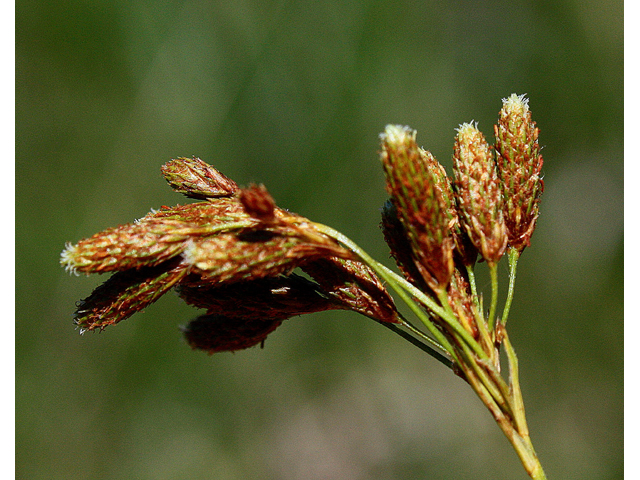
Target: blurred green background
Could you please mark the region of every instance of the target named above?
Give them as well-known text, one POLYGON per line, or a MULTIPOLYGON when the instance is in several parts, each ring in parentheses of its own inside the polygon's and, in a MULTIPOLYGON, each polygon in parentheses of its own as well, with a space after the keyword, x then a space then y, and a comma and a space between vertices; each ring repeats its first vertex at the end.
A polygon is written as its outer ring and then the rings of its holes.
POLYGON ((100 334, 79 335, 71 323, 74 304, 105 278, 68 276, 57 264, 62 247, 100 230, 139 218, 153 208, 188 201, 171 191, 160 175, 159 166, 173 157, 197 155, 242 184, 263 182, 281 206, 341 230, 377 258, 391 264, 379 230, 379 209, 386 197, 378 154, 378 135, 387 123, 407 124, 418 130, 418 141, 449 167, 455 126, 474 119, 489 138, 503 97, 526 92, 541 133, 546 188, 538 228, 521 261, 509 329, 520 359, 522 384, 533 441, 550 479, 617 479, 623 474, 623 214, 623 5, 621 1, 315 1, 20 1, 16 5, 16 174, 16 421, 17 479, 527 479, 513 450, 471 389, 451 372, 384 328, 353 313, 330 312, 290 320, 269 337, 264 348, 212 356, 188 348, 178 328, 198 314, 171 294, 136 316, 100 334))

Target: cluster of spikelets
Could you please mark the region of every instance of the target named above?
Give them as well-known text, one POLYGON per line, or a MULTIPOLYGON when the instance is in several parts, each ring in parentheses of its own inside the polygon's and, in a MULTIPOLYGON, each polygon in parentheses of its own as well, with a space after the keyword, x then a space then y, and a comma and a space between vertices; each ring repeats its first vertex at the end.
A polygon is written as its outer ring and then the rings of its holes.
POLYGON ((335 240, 317 231, 312 222, 303 217, 278 208, 265 188, 254 185, 244 189, 199 159, 178 158, 165 164, 162 171, 169 184, 178 192, 203 201, 174 207, 164 207, 132 223, 103 231, 66 248, 60 261, 71 273, 115 273, 78 305, 74 320, 82 331, 101 329, 125 319, 146 307, 174 287, 187 303, 206 310, 205 314, 192 321, 184 330, 191 346, 212 352, 242 349, 258 344, 285 319, 297 315, 332 309, 350 309, 384 322, 397 322, 393 301, 372 271, 335 240), (298 267, 314 280, 292 272, 298 267))
MULTIPOLYGON (((350 309, 386 324, 402 323, 393 301, 379 277, 358 255, 306 218, 277 207, 264 186, 243 188, 198 158, 178 158, 163 165, 162 172, 173 189, 199 202, 159 209, 130 224, 109 229, 65 248, 60 261, 71 273, 115 273, 77 306, 75 321, 81 331, 103 329, 140 311, 174 287, 185 302, 207 311, 183 329, 190 345, 211 352, 235 350, 260 344, 285 318, 330 309, 350 309)), ((383 231, 392 254, 406 279, 442 306, 448 302, 463 329, 477 339, 480 318, 469 284, 469 270, 480 256, 492 266, 509 248, 520 253, 529 243, 538 215, 538 204, 543 185, 540 175, 542 161, 539 151, 537 131, 524 96, 513 95, 505 100, 495 129, 496 143, 492 149, 474 124, 463 124, 458 130, 454 148, 453 180, 429 152, 416 145, 416 132, 406 127, 388 126, 381 136, 381 153, 390 199, 383 210, 383 231)), ((449 337, 448 325, 437 325, 449 337)))
POLYGON ((440 303, 449 303, 459 320, 472 335, 477 336, 479 312, 470 311, 475 301, 467 279, 479 257, 494 267, 508 249, 518 256, 529 244, 539 212, 539 200, 544 187, 541 175, 542 162, 538 142, 538 130, 531 118, 526 97, 514 95, 503 101, 498 123, 494 128, 496 140, 493 149, 474 123, 463 123, 457 130, 454 146, 452 180, 448 177, 444 168, 429 151, 420 148, 416 142, 416 132, 406 127, 388 125, 382 136, 382 157, 390 199, 383 210, 383 232, 398 265, 407 279, 422 290, 430 292, 440 303))

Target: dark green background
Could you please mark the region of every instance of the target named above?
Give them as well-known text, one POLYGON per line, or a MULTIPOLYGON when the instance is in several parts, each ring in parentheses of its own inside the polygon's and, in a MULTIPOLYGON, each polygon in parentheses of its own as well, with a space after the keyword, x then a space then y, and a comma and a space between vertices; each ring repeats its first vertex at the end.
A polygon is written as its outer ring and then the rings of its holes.
POLYGON ((385 199, 383 177, 377 156, 379 134, 387 123, 407 124, 418 130, 418 141, 449 167, 455 127, 473 118, 489 138, 503 97, 527 92, 544 148, 546 189, 533 245, 522 257, 509 329, 520 359, 522 382, 532 438, 550 479, 613 479, 622 477, 623 405, 623 215, 623 61, 622 2, 618 1, 273 1, 70 1, 17 3, 16 406, 17 479, 526 479, 514 451, 470 389, 447 369, 380 326, 353 313, 326 313, 290 320, 269 337, 264 348, 210 357, 185 345, 178 327, 198 313, 170 294, 142 313, 100 334, 79 335, 72 325, 73 304, 105 278, 68 276, 57 264, 63 246, 100 230, 141 217, 151 209, 187 201, 167 187, 158 168, 173 156, 199 156, 242 184, 264 182, 281 206, 341 230, 377 258, 391 264, 378 228, 379 209, 385 199))

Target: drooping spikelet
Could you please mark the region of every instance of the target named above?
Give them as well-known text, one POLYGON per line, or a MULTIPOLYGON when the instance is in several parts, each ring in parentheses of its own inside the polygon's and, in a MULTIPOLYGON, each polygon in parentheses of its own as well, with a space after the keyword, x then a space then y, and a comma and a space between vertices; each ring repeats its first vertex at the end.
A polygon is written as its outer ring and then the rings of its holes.
POLYGON ((144 309, 163 295, 184 278, 187 272, 185 266, 177 258, 159 265, 150 267, 145 267, 115 273, 104 283, 96 288, 89 297, 77 303, 77 307, 74 317, 74 322, 80 329, 81 333, 97 329, 102 330, 106 327, 117 323, 144 309))
POLYGON ((282 320, 265 320, 257 318, 250 319, 230 317, 216 314, 217 315, 204 315, 196 318, 182 329, 187 341, 192 348, 207 351, 210 355, 219 352, 242 350, 263 343, 268 335, 281 325, 282 320))
POLYGON ((224 315, 228 317, 249 318, 268 320, 283 320, 289 317, 331 309, 346 308, 330 300, 322 291, 317 284, 296 274, 285 276, 271 277, 222 285, 212 284, 203 279, 193 275, 180 284, 177 289, 179 296, 188 304, 200 308, 206 309, 207 314, 224 315))
POLYGON ((257 224, 246 213, 237 198, 219 198, 209 202, 204 202, 173 207, 165 207, 149 214, 135 222, 108 229, 80 241, 74 245, 69 244, 61 254, 61 264, 72 272, 99 273, 124 270, 157 265, 182 253, 191 239, 204 238, 228 231, 257 224))

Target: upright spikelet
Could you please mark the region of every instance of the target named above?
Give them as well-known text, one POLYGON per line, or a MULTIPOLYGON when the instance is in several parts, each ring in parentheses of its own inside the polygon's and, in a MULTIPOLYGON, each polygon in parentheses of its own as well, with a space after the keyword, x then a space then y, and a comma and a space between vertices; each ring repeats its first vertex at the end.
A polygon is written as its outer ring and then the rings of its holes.
POLYGON ((529 245, 539 213, 540 198, 544 188, 541 172, 543 162, 538 141, 539 130, 531 118, 528 102, 524 95, 513 95, 503 100, 503 106, 500 112, 498 124, 494 126, 496 141, 495 145, 497 166, 501 182, 504 201, 503 209, 508 236, 509 245, 520 252, 529 245))
POLYGON ((450 205, 446 175, 430 153, 419 148, 415 140, 416 132, 408 128, 395 125, 388 125, 381 137, 382 148, 381 157, 387 181, 387 190, 396 209, 398 217, 407 235, 416 267, 427 284, 434 290, 445 289, 453 271, 453 255, 454 241, 451 228, 454 221, 450 205))
POLYGON ((464 123, 459 127, 454 146, 453 164, 456 196, 461 223, 469 238, 487 262, 496 263, 503 256, 507 243, 507 234, 502 211, 503 200, 502 193, 495 163, 489 146, 481 132, 472 123, 464 123))

